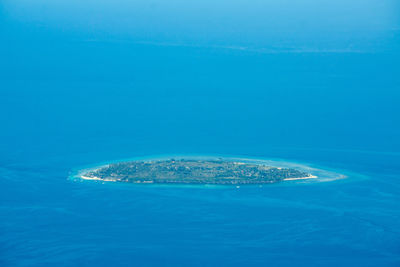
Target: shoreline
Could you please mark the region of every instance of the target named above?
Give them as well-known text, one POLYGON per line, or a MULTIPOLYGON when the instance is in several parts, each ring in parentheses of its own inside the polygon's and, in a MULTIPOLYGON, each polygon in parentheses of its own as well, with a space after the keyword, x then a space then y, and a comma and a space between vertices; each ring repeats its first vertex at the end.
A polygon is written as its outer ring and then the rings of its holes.
POLYGON ((113 182, 117 182, 117 180, 105 179, 100 178, 95 176, 96 177, 89 177, 84 175, 80 175, 79 178, 85 180, 93 180, 98 181, 113 182))
POLYGON ((315 179, 319 177, 314 175, 313 175, 309 175, 311 176, 306 177, 290 178, 286 178, 282 180, 284 181, 286 181, 299 180, 315 179))
MULTIPOLYGON (((312 175, 307 177, 303 177, 287 178, 283 179, 283 181, 287 181, 302 180, 313 179, 317 179, 318 177, 319 176, 312 175)), ((89 180, 106 181, 110 181, 114 182, 117 180, 103 179, 96 177, 90 177, 83 175, 81 175, 78 177, 84 180, 89 180)), ((148 181, 148 182, 145 181, 140 183, 151 183, 153 182, 148 181)), ((137 182, 139 183, 141 182, 137 182)), ((167 184, 166 182, 165 184, 167 184)), ((183 182, 182 184, 184 184, 183 182)), ((260 184, 262 184, 261 182, 260 184)))
MULTIPOLYGON (((98 181, 117 182, 117 180, 105 179, 100 178, 95 176, 91 177, 84 175, 91 171, 96 171, 110 164, 105 164, 107 165, 98 166, 94 168, 83 170, 77 175, 80 179, 87 180, 98 181)), ((310 173, 310 176, 303 177, 299 177, 287 178, 281 180, 283 181, 292 181, 301 180, 316 179, 319 177, 310 173)), ((145 181, 143 182, 136 182, 139 183, 153 183, 153 181, 145 181)), ((246 164, 243 162, 237 161, 239 162, 234 162, 234 164, 246 164)), ((282 169, 282 167, 273 166, 269 166, 275 168, 282 169)), ((164 183, 167 184, 169 183, 164 183)), ((186 183, 181 183, 184 184, 186 183)), ((262 184, 264 183, 259 183, 262 184)))
POLYGON ((188 156, 180 155, 155 155, 153 156, 139 157, 117 160, 109 161, 79 169, 69 176, 72 179, 77 179, 90 181, 117 182, 117 180, 109 179, 102 179, 98 177, 91 177, 86 175, 90 172, 94 171, 115 163, 134 161, 141 161, 148 162, 169 159, 173 158, 178 159, 217 159, 229 161, 237 163, 250 163, 264 165, 277 168, 293 168, 310 174, 309 176, 285 178, 280 181, 289 183, 305 181, 316 182, 325 182, 343 179, 349 177, 348 176, 329 169, 317 168, 312 165, 298 163, 298 162, 287 161, 275 159, 259 158, 247 158, 240 156, 213 155, 209 156, 205 155, 186 155, 188 156))
POLYGON ((84 175, 80 175, 82 176, 78 176, 82 179, 87 180, 100 180, 105 181, 103 179, 96 177, 89 177, 84 175))

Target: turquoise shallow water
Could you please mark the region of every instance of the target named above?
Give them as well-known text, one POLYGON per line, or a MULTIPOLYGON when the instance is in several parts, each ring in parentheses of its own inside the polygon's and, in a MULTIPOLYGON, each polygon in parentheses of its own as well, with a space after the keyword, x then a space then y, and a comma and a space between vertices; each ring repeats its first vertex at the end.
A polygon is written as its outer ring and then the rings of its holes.
POLYGON ((399 2, 394 0, 312 1, 177 1, 45 1, 4 0, 0 5, 0 266, 400 266, 400 138, 400 25, 399 2), (293 182, 260 187, 170 186, 143 186, 114 183, 101 183, 68 179, 78 169, 109 161, 171 154, 190 155, 228 155, 249 158, 282 159, 345 174, 348 178, 325 182, 293 182))

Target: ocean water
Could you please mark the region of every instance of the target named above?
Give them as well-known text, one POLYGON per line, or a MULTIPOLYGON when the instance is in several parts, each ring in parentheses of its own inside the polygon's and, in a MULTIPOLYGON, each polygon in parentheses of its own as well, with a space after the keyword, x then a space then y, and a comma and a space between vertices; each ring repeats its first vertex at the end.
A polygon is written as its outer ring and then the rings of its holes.
POLYGON ((177 1, 45 1, 4 0, 0 5, 0 266, 400 266, 400 4, 396 0, 333 1, 177 1), (219 155, 280 160, 304 164, 345 174, 348 178, 325 182, 293 182, 262 186, 152 186, 94 182, 69 179, 78 168, 115 160, 177 154, 182 155, 219 155))

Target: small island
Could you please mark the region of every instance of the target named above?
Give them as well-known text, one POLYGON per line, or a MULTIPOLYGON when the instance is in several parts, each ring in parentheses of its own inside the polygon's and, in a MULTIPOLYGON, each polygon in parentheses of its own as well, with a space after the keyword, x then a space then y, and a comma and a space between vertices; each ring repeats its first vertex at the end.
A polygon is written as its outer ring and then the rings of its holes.
POLYGON ((296 169, 276 167, 256 163, 219 159, 182 159, 174 159, 139 161, 129 161, 109 164, 101 167, 84 172, 80 175, 81 179, 134 183, 171 184, 208 184, 231 185, 256 184, 268 184, 291 180, 296 180, 316 178, 318 177, 296 169))

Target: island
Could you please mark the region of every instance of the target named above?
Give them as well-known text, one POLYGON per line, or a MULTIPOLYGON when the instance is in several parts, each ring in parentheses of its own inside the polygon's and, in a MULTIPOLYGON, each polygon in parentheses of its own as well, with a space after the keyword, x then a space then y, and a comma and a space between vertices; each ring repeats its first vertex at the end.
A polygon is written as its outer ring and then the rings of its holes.
POLYGON ((132 183, 171 184, 209 184, 232 185, 255 184, 267 184, 276 183, 284 181, 318 178, 311 174, 297 169, 276 167, 255 163, 221 159, 172 159, 166 159, 142 161, 132 161, 113 163, 83 172, 80 176, 83 179, 132 183))

